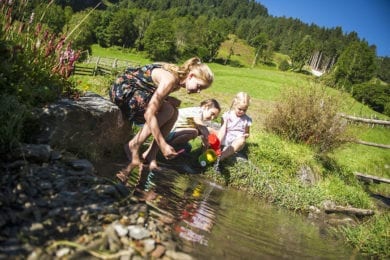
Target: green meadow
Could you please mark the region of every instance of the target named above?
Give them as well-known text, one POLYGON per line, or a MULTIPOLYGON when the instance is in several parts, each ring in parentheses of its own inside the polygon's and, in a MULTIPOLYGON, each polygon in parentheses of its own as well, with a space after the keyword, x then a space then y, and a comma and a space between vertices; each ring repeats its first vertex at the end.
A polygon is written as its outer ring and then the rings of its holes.
MULTIPOLYGON (((380 207, 370 195, 375 194, 386 197, 390 196, 390 184, 375 184, 365 185, 354 178, 354 172, 360 172, 381 177, 390 178, 390 153, 388 149, 374 147, 348 142, 325 154, 320 154, 307 145, 289 141, 265 130, 264 124, 267 116, 280 99, 282 94, 290 88, 307 88, 311 86, 324 89, 330 95, 335 95, 342 100, 339 112, 362 117, 389 120, 386 116, 377 113, 366 106, 356 101, 347 93, 323 86, 318 78, 312 75, 278 71, 277 64, 270 66, 259 65, 251 68, 250 47, 241 47, 241 54, 232 56, 235 66, 223 65, 215 63, 208 63, 215 75, 215 81, 211 87, 198 94, 189 95, 181 90, 172 94, 182 100, 182 106, 196 106, 202 100, 213 97, 219 101, 222 107, 222 112, 228 110, 235 94, 240 91, 246 91, 251 97, 251 103, 247 113, 253 118, 253 124, 246 151, 249 159, 249 164, 226 164, 222 175, 217 175, 210 169, 205 172, 206 177, 246 191, 251 195, 263 198, 277 205, 293 210, 307 213, 312 206, 322 208, 324 201, 332 201, 337 205, 376 210, 375 217, 367 218, 356 227, 348 227, 340 229, 349 243, 363 253, 381 258, 390 257, 390 251, 388 245, 389 235, 388 230, 389 212, 380 207), (310 167, 317 179, 314 185, 304 185, 297 179, 297 172, 306 167, 310 167)), ((390 129, 387 127, 348 123, 348 133, 351 138, 375 143, 390 144, 390 129)), ((104 76, 76 76, 71 77, 82 91, 93 91, 105 96, 114 77, 104 76)), ((141 53, 135 53, 117 48, 104 49, 94 45, 91 55, 124 59, 141 64, 152 62, 141 53)), ((219 58, 223 59, 226 52, 222 47, 219 58)), ((194 141, 194 147, 200 143, 194 141)))

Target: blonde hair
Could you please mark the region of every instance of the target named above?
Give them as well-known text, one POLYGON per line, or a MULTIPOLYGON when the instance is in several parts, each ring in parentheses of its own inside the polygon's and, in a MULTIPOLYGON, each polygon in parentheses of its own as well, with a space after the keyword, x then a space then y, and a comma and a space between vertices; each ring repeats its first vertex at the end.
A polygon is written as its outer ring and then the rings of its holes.
POLYGON ((193 57, 184 62, 182 66, 178 66, 173 64, 164 64, 164 69, 165 69, 173 73, 178 77, 179 81, 187 77, 190 72, 193 73, 196 78, 198 78, 206 83, 207 87, 208 87, 213 83, 214 79, 214 75, 209 66, 201 62, 200 58, 196 57, 193 57))
POLYGON ((232 102, 231 107, 231 109, 236 107, 238 106, 242 106, 249 107, 250 99, 249 95, 245 92, 238 92, 232 102))

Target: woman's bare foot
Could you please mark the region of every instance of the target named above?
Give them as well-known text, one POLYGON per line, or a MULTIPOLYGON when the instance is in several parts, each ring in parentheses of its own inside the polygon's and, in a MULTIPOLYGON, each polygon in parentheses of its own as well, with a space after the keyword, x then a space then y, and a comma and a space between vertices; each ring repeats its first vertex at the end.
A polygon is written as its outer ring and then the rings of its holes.
POLYGON ((122 184, 127 185, 128 183, 128 178, 129 180, 128 176, 130 172, 127 172, 125 169, 120 171, 116 174, 116 176, 122 184))

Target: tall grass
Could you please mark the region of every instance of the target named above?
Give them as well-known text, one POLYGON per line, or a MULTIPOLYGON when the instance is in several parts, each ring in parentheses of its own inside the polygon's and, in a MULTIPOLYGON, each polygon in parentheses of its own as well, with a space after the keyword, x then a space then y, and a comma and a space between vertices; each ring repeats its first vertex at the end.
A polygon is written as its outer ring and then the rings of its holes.
POLYGON ((335 147, 340 146, 345 139, 345 135, 346 123, 337 115, 340 108, 340 100, 333 96, 329 95, 322 89, 318 86, 314 86, 289 89, 281 95, 281 99, 276 105, 267 118, 266 125, 267 129, 276 133, 290 140, 297 142, 303 142, 316 148, 321 152, 327 152, 335 147))
MULTIPOLYGON (((0 97, 1 101, 0 106, 0 122, 1 126, 0 131, 0 154, 3 155, 17 143, 21 140, 24 131, 29 132, 23 126, 27 117, 29 108, 40 106, 57 99, 65 92, 72 94, 75 90, 66 79, 69 75, 73 65, 78 57, 78 53, 71 49, 70 44, 65 42, 65 35, 56 35, 36 18, 34 12, 28 13, 28 0, 20 1, 0 1, 0 50, 1 54, 0 69, 0 97), (12 99, 13 106, 9 105, 12 99)), ((46 5, 47 9, 54 1, 51 1, 46 5)))

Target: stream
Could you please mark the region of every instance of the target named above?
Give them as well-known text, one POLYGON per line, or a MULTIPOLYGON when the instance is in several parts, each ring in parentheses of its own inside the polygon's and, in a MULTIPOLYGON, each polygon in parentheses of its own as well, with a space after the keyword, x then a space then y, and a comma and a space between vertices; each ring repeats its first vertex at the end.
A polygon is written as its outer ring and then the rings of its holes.
POLYGON ((149 197, 150 203, 162 213, 174 219, 172 230, 177 243, 180 250, 198 259, 337 259, 360 259, 364 257, 358 255, 350 248, 340 240, 336 240, 327 230, 304 216, 269 204, 258 198, 250 197, 243 192, 214 183, 197 174, 181 174, 175 171, 167 169, 160 172, 142 172, 140 180, 135 177, 129 181, 144 195, 149 197))

